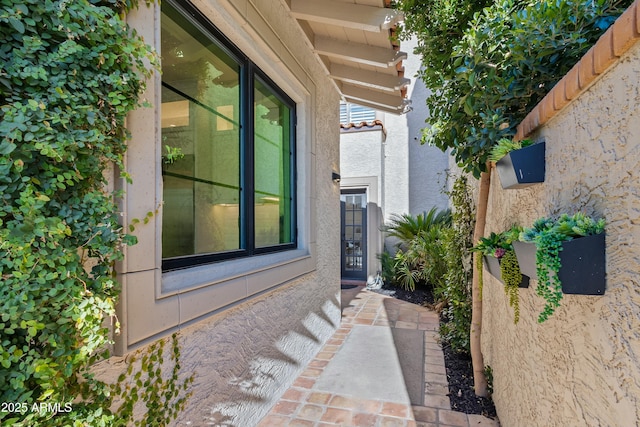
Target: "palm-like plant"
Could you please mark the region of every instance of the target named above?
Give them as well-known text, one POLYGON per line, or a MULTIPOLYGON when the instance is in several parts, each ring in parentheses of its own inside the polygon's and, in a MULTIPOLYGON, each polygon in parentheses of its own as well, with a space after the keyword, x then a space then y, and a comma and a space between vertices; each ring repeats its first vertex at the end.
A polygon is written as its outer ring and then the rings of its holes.
POLYGON ((389 224, 382 228, 388 235, 399 239, 398 250, 393 259, 393 280, 408 290, 414 290, 417 283, 422 282, 436 284, 443 280, 446 270, 441 239, 443 229, 450 226, 452 219, 450 210, 438 210, 434 208, 429 211, 414 217, 407 214, 393 216, 389 224))
POLYGON ((440 210, 434 207, 430 211, 420 214, 415 217, 409 214, 396 214, 392 215, 389 224, 382 226, 382 230, 387 232, 388 236, 397 238, 405 245, 418 236, 422 232, 428 232, 433 226, 447 226, 451 224, 451 213, 450 209, 440 210))

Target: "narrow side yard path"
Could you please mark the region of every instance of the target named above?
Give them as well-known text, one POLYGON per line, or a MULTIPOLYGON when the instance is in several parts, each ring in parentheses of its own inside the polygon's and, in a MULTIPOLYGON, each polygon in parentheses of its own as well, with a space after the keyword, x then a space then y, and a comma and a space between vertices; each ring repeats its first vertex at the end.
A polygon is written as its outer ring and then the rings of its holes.
POLYGON ((442 349, 437 342, 438 318, 436 313, 424 307, 366 290, 362 285, 351 289, 342 289, 342 322, 340 327, 258 426, 263 427, 317 427, 340 426, 369 427, 499 427, 499 422, 479 415, 469 415, 451 410, 448 395, 448 385, 442 349))

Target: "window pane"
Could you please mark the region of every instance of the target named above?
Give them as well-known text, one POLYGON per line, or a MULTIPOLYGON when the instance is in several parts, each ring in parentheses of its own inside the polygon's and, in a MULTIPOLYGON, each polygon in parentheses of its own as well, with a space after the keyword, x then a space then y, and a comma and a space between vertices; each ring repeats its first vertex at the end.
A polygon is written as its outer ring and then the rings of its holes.
POLYGON ((291 109, 287 106, 260 80, 255 79, 255 121, 254 126, 255 138, 254 142, 255 160, 255 243, 256 248, 293 242, 291 199, 291 152, 290 145, 291 109))
POLYGON ((240 248, 240 155, 239 102, 240 98, 239 81, 240 67, 219 45, 204 37, 200 31, 169 5, 162 4, 162 68, 163 76, 162 99, 162 133, 164 204, 163 211, 163 258, 226 251, 240 248), (179 150, 183 157, 171 160, 166 147, 179 150))

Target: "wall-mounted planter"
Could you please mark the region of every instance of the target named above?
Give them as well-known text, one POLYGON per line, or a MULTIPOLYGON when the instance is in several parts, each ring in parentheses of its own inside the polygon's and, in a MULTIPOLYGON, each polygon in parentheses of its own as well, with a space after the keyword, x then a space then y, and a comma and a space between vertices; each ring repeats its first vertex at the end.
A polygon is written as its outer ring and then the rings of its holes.
POLYGON ((536 183, 540 183, 544 182, 545 176, 545 141, 512 151, 496 163, 496 168, 498 172, 503 189, 514 189, 527 187, 536 183))
MULTIPOLYGON (((491 275, 497 278, 500 282, 504 284, 501 275, 500 262, 497 258, 490 256, 484 256, 485 266, 491 275)), ((523 274, 522 275, 522 279, 518 287, 521 288, 529 288, 529 277, 523 274)))
MULTIPOLYGON (((561 267, 558 276, 562 285, 562 291, 566 294, 595 295, 601 295, 605 294, 606 282, 605 233, 578 238, 562 243, 560 258, 561 267)), ((534 243, 514 241, 513 244, 522 274, 526 275, 533 279, 537 279, 536 266, 536 247, 534 243)))

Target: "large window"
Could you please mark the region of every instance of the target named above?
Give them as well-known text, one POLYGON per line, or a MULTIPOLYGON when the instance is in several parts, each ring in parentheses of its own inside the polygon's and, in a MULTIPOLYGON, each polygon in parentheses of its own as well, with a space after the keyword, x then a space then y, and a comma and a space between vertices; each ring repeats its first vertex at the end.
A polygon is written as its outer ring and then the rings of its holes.
POLYGON ((294 154, 295 105, 260 70, 239 52, 195 10, 164 1, 162 5, 162 132, 164 204, 163 209, 163 271, 226 259, 295 248, 295 163, 294 154))

